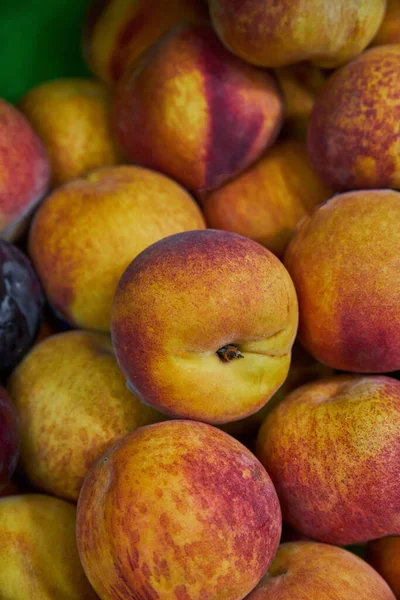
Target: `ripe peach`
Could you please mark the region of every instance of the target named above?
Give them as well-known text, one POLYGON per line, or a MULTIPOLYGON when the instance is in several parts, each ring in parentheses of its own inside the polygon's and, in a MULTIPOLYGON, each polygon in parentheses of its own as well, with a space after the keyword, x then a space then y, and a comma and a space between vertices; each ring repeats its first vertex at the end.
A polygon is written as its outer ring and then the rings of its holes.
POLYGON ((103 600, 123 598, 170 600, 174 598, 182 600, 199 599, 240 600, 253 589, 270 564, 279 544, 281 517, 278 500, 269 476, 252 453, 224 432, 205 424, 191 421, 171 421, 142 428, 128 435, 108 452, 89 473, 83 485, 78 504, 77 531, 78 548, 84 569, 95 590, 103 600))
POLYGON ((396 44, 400 43, 400 4, 399 0, 387 0, 387 10, 382 24, 372 42, 372 45, 376 46, 388 44, 396 44))
POLYGON ((299 299, 300 311, 299 340, 317 360, 336 369, 356 372, 375 373, 394 371, 400 369, 400 298, 398 294, 398 283, 400 244, 400 193, 390 190, 372 190, 351 192, 336 196, 319 208, 309 217, 304 217, 286 251, 285 264, 293 279, 299 299))
POLYGON ((191 196, 175 182, 163 175, 143 168, 132 166, 121 166, 98 169, 86 177, 64 185, 52 193, 41 206, 34 219, 30 233, 29 248, 30 254, 51 303, 61 316, 71 324, 82 328, 108 331, 112 301, 115 289, 124 270, 136 255, 154 242, 168 235, 182 231, 205 228, 205 223, 200 210, 191 196))
POLYGON ((284 520, 296 530, 316 540, 339 545, 357 544, 390 534, 400 534, 400 485, 398 474, 400 455, 400 381, 384 376, 348 376, 334 377, 306 384, 290 394, 269 413, 259 433, 256 453, 274 481, 281 504, 284 520))
POLYGON ((106 88, 100 83, 87 79, 64 78, 42 83, 28 92, 19 103, 19 107, 28 119, 45 144, 51 162, 51 186, 56 187, 71 180, 85 175, 93 169, 116 164, 121 161, 121 154, 117 147, 111 128, 110 113, 111 96, 106 88))
POLYGON ((273 73, 257 69, 245 63, 227 51, 209 26, 186 25, 175 29, 142 58, 138 67, 128 70, 117 86, 114 113, 117 135, 122 147, 133 162, 164 172, 194 191, 215 188, 248 167, 277 138, 283 119, 283 100, 273 73))
POLYGON ((400 599, 400 536, 392 536, 376 540, 369 543, 367 554, 368 560, 372 566, 376 569, 389 585, 393 591, 397 599, 400 599))
POLYGON ((311 167, 307 154, 306 146, 301 141, 285 140, 278 143, 268 150, 261 159, 236 178, 218 189, 202 196, 200 201, 209 227, 231 231, 253 239, 266 247, 278 256, 282 255, 299 219, 332 196, 332 191, 321 182, 311 167))

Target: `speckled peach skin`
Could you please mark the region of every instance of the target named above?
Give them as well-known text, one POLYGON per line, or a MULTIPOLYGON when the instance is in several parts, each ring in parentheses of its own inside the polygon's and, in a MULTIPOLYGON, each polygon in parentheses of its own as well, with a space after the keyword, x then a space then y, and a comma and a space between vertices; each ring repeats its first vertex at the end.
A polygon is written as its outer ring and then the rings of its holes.
POLYGON ((83 46, 86 59, 89 66, 95 75, 101 80, 107 83, 114 83, 118 81, 128 66, 136 61, 145 50, 150 47, 164 34, 176 25, 186 22, 204 22, 208 21, 207 0, 168 0, 167 7, 164 0, 93 0, 88 12, 83 38, 83 46))
POLYGON ((204 220, 199 208, 192 197, 181 186, 162 174, 135 166, 118 166, 100 169, 90 173, 87 177, 68 183, 54 191, 41 206, 32 224, 29 242, 29 252, 50 302, 59 314, 72 325, 87 329, 109 331, 112 300, 118 282, 125 269, 137 254, 154 242, 168 235, 182 231, 205 228, 204 220))
POLYGON ((282 263, 270 252, 252 240, 229 232, 206 230, 178 234, 157 242, 140 254, 126 270, 118 285, 112 311, 112 337, 117 359, 131 387, 141 399, 170 416, 189 418, 216 424, 237 420, 258 411, 285 380, 289 369, 292 345, 296 334, 298 318, 297 300, 292 281, 282 263), (244 356, 225 362, 217 352, 232 344, 244 356))
POLYGON ((76 510, 74 506, 62 500, 39 494, 25 494, 0 499, 0 595, 2 599, 56 600, 97 600, 97 596, 91 587, 81 566, 77 550, 75 533, 76 519, 76 510))
POLYGON ((390 190, 372 190, 351 192, 334 197, 308 217, 303 217, 286 251, 284 262, 295 284, 300 306, 299 340, 316 359, 333 368, 353 372, 382 373, 400 370, 400 299, 398 293, 398 282, 400 247, 400 193, 390 190))
POLYGON ((281 528, 281 518, 278 500, 269 476, 252 453, 230 436, 206 424, 190 421, 171 421, 142 428, 129 435, 111 449, 90 472, 83 485, 78 504, 77 533, 78 547, 82 563, 89 579, 102 600, 124 600, 129 597, 138 600, 240 600, 250 592, 265 572, 277 550, 281 528))
POLYGON ((166 173, 193 191, 211 189, 217 187, 249 166, 275 141, 281 127, 283 116, 283 100, 273 72, 253 68, 227 51, 209 26, 186 25, 176 28, 143 56, 140 65, 127 71, 117 86, 114 107, 114 117, 117 135, 122 147, 133 162, 166 173))
POLYGON ((400 45, 394 44, 370 49, 348 65, 339 70, 330 77, 316 100, 310 120, 308 134, 308 149, 313 166, 324 181, 338 191, 359 189, 392 188, 400 188, 400 101, 399 97, 400 85, 398 74, 400 67, 400 45))
POLYGON ((126 388, 125 380, 116 363, 110 339, 106 335, 80 331, 61 333, 46 339, 31 351, 13 373, 7 387, 20 416, 22 438, 21 465, 30 480, 36 488, 71 501, 77 501, 83 480, 92 465, 104 451, 129 432, 141 426, 163 420, 162 415, 153 409, 144 405, 126 388))
POLYGON ((275 558, 267 573, 253 592, 248 596, 247 600, 349 600, 357 598, 364 600, 395 600, 394 596, 385 582, 368 564, 358 557, 344 549, 329 545, 311 542, 295 542, 281 545, 275 558))
POLYGON ((387 8, 383 22, 372 42, 372 45, 377 46, 387 44, 400 44, 400 4, 399 0, 387 0, 387 8))
POLYGON ((45 144, 51 163, 51 184, 55 187, 74 179, 85 175, 93 169, 122 163, 122 152, 117 146, 112 129, 110 116, 111 94, 101 83, 87 79, 64 78, 43 83, 29 91, 21 100, 18 105, 45 144))
POLYGON ((306 384, 290 394, 269 414, 259 433, 256 453, 272 478, 280 500, 284 520, 298 531, 316 540, 332 544, 345 545, 361 543, 390 534, 400 534, 400 487, 398 475, 400 456, 400 382, 387 376, 348 376, 335 377, 306 384))
POLYGON ((12 241, 20 231, 20 223, 26 221, 27 216, 42 198, 48 189, 50 171, 48 158, 43 144, 23 115, 12 105, 0 98, 0 236, 12 241))
POLYGON ((309 213, 319 204, 329 199, 333 193, 331 189, 324 185, 314 172, 309 161, 305 144, 295 140, 285 140, 277 143, 264 154, 262 158, 235 179, 228 182, 220 188, 201 197, 201 205, 209 227, 231 231, 250 238, 263 245, 278 256, 282 255, 300 218, 309 213))
POLYGON ((398 600, 400 597, 400 536, 390 536, 373 541, 368 544, 367 557, 370 563, 386 581, 393 591, 398 600))
POLYGON ((281 0, 277 1, 255 0, 209 0, 211 18, 215 28, 221 39, 231 51, 254 65, 266 67, 280 67, 300 62, 304 60, 311 60, 317 65, 328 68, 334 68, 347 62, 358 55, 370 42, 378 30, 385 13, 386 0, 336 0, 332 3, 325 0, 281 0))

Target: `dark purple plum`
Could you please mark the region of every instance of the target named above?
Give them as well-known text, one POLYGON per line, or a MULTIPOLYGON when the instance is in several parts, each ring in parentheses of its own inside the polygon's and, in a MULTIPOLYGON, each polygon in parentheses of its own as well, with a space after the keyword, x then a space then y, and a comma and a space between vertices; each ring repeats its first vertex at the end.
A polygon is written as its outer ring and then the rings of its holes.
POLYGON ((15 470, 19 455, 19 447, 20 443, 19 434, 19 421, 16 409, 13 404, 6 390, 0 386, 0 492, 8 484, 15 470))

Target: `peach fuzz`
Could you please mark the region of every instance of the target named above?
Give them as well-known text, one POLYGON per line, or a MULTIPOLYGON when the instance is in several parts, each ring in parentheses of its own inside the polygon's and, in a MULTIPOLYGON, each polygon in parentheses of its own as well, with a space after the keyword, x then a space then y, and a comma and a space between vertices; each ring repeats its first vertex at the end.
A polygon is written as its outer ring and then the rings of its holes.
POLYGON ((400 4, 399 0, 388 0, 387 4, 387 8, 383 22, 372 42, 374 46, 389 44, 396 44, 400 43, 400 4))
POLYGON ((393 44, 370 49, 352 62, 339 70, 328 79, 316 100, 310 120, 308 134, 308 147, 310 158, 315 169, 324 182, 339 191, 360 189, 393 188, 400 188, 400 144, 399 140, 400 126, 400 81, 398 77, 400 66, 400 45, 393 44))
POLYGON ((112 337, 117 359, 133 391, 144 401, 170 416, 194 419, 214 424, 238 420, 259 410, 285 380, 289 369, 292 347, 297 330, 298 310, 296 295, 291 279, 280 261, 270 252, 252 240, 229 232, 207 230, 182 233, 168 237, 154 244, 139 255, 126 270, 118 285, 112 311, 112 337))
POLYGON ((82 483, 89 469, 104 451, 129 432, 141 426, 162 420, 162 416, 153 409, 142 404, 126 387, 124 378, 117 365, 109 338, 107 335, 80 331, 72 331, 53 336, 35 346, 13 373, 9 381, 8 389, 20 417, 22 440, 20 465, 34 486, 50 494, 76 502, 82 483))
POLYGON ((122 155, 114 139, 111 124, 110 114, 111 96, 108 90, 100 83, 89 79, 64 78, 45 82, 30 90, 19 102, 19 107, 25 115, 46 146, 51 165, 51 186, 56 187, 71 180, 85 175, 93 169, 117 164, 122 161, 122 155))
POLYGON ((281 545, 273 562, 268 571, 256 588, 247 598, 248 600, 351 600, 358 598, 365 600, 395 600, 394 596, 385 582, 368 564, 358 557, 344 549, 314 542, 294 542, 281 545))
POLYGON ((363 543, 382 536, 400 533, 400 484, 397 476, 400 457, 400 381, 384 376, 348 376, 334 377, 306 384, 290 394, 269 414, 259 432, 256 453, 272 478, 280 500, 284 520, 296 530, 315 540, 340 545, 363 543))
POLYGON ((96 170, 87 176, 64 185, 48 196, 35 216, 30 233, 29 252, 50 302, 60 315, 73 326, 89 329, 108 331, 110 326, 110 314, 114 292, 122 274, 133 258, 145 248, 161 238, 177 232, 204 228, 205 224, 200 210, 191 196, 175 182, 163 175, 143 168, 132 166, 118 166, 96 170))
POLYGON ((4 100, 0 98, 0 236, 10 241, 14 240, 21 232, 29 215, 35 206, 43 197, 49 187, 50 170, 49 161, 43 144, 26 119, 16 108, 4 100))
POLYGON ((222 44, 209 26, 186 25, 176 28, 143 56, 138 66, 128 70, 117 86, 114 107, 114 117, 117 135, 122 147, 131 161, 166 173, 193 191, 206 190, 217 187, 249 166, 274 142, 282 125, 283 113, 283 100, 273 73, 254 68, 231 54, 222 44))
POLYGON ((391 536, 372 541, 368 544, 367 557, 369 562, 385 580, 389 585, 393 591, 397 599, 400 599, 400 536, 391 536))
POLYGON ((278 256, 282 255, 300 218, 309 213, 319 204, 329 199, 332 195, 332 191, 322 183, 313 170, 309 161, 305 144, 294 140, 285 140, 279 142, 266 152, 260 160, 235 179, 228 182, 220 188, 202 196, 200 202, 209 227, 231 231, 250 238, 261 244, 278 256))
POLYGON ((171 421, 142 428, 127 436, 107 453, 90 472, 83 485, 78 504, 77 531, 78 548, 83 566, 90 581, 102 600, 115 600, 124 598, 170 600, 195 600, 199 599, 240 600, 253 589, 267 569, 277 549, 281 530, 281 516, 278 500, 269 476, 253 454, 230 436, 206 424, 190 421, 171 421))
POLYGON ((383 373, 400 370, 400 299, 398 293, 398 283, 400 244, 400 193, 390 190, 372 190, 351 192, 334 197, 301 221, 286 251, 284 262, 294 282, 299 300, 300 311, 299 340, 317 360, 336 369, 362 373, 383 373))
POLYGON ((255 0, 209 0, 211 18, 215 28, 221 39, 231 51, 252 64, 264 67, 279 67, 310 60, 321 67, 334 68, 347 62, 358 55, 370 42, 376 33, 383 19, 387 0, 336 0, 332 3, 325 0, 281 0, 277 1, 255 0))

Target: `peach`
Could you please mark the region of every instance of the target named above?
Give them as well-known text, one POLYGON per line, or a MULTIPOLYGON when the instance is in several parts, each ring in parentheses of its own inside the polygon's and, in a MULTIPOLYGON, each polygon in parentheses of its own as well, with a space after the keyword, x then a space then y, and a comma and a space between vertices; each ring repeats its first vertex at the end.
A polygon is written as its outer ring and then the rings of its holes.
POLYGON ((274 560, 267 573, 252 593, 248 596, 247 600, 349 600, 357 598, 364 600, 395 600, 393 594, 383 579, 364 561, 345 549, 314 542, 294 542, 281 545, 274 560))
POLYGON ((209 0, 211 18, 215 28, 221 39, 232 52, 255 65, 265 67, 279 67, 309 60, 322 67, 334 68, 347 62, 358 55, 369 43, 376 33, 383 19, 387 0, 336 0, 332 3, 325 0, 313 0, 306 2, 302 0, 282 0, 278 1, 254 0, 209 0))
POLYGON ((163 175, 143 168, 132 166, 118 166, 96 170, 84 178, 66 184, 52 193, 41 206, 34 219, 30 233, 29 251, 50 302, 63 319, 77 327, 105 331, 109 331, 112 300, 117 284, 124 270, 136 255, 154 242, 168 235, 182 231, 205 228, 205 223, 200 210, 191 196, 176 183, 163 175))
POLYGON ((391 536, 369 542, 367 552, 368 560, 372 566, 376 569, 389 585, 393 591, 398 600, 400 597, 400 537, 391 536))
POLYGON ((42 83, 28 92, 19 103, 19 107, 28 119, 45 144, 51 162, 51 186, 56 187, 71 180, 85 175, 93 169, 105 166, 111 166, 121 162, 121 153, 114 139, 111 127, 110 113, 111 95, 101 83, 87 79, 64 78, 42 83))
POLYGON ((62 500, 38 494, 13 496, 0 499, 0 597, 4 599, 55 600, 96 600, 97 596, 89 584, 82 568, 77 550, 75 534, 76 512, 75 507, 62 500))
POLYGON ((343 545, 363 543, 382 536, 400 533, 400 486, 398 475, 400 456, 400 382, 387 376, 359 376, 345 375, 311 382, 294 391, 269 413, 259 433, 256 453, 272 478, 280 500, 284 520, 296 530, 313 539, 328 543, 343 545))
POLYGON ((382 373, 400 370, 400 299, 398 293, 398 283, 400 244, 400 193, 391 190, 353 191, 334 197, 301 221, 285 253, 285 264, 294 282, 298 296, 300 309, 299 340, 316 359, 333 368, 348 371, 370 373, 382 373))
POLYGON ((394 44, 370 49, 355 60, 332 75, 323 87, 315 103, 310 120, 308 134, 308 149, 313 166, 324 182, 339 191, 360 189, 393 188, 400 188, 400 144, 399 140, 400 126, 400 81, 398 77, 400 66, 400 45, 394 44))
POLYGON ((387 8, 383 22, 372 42, 374 46, 389 44, 396 44, 400 43, 400 4, 399 0, 387 0, 387 8))
POLYGON ((20 234, 36 204, 40 201, 48 189, 50 173, 49 161, 43 144, 23 115, 12 105, 0 98, 0 237, 13 241, 20 234))
POLYGON ((285 380, 289 369, 292 345, 297 331, 298 311, 296 295, 291 279, 280 261, 266 249, 252 240, 229 232, 208 230, 181 233, 165 238, 146 249, 130 264, 118 284, 112 311, 112 337, 117 359, 131 388, 142 400, 170 416, 194 419, 214 424, 238 420, 259 410, 285 380))
POLYGON ((136 61, 145 50, 150 47, 164 34, 178 24, 189 21, 198 22, 205 22, 208 18, 206 0, 168 0, 168 7, 165 6, 165 0, 92 0, 87 16, 83 42, 86 59, 90 68, 99 79, 107 83, 114 83, 118 81, 128 66, 136 61))
POLYGON ((207 223, 211 228, 228 230, 250 238, 260 243, 278 256, 282 255, 299 219, 310 212, 319 204, 329 199, 333 192, 321 182, 314 172, 308 159, 306 147, 301 141, 287 140, 279 142, 266 152, 262 158, 235 179, 228 182, 220 188, 202 196, 200 200, 207 223))
POLYGON ((78 502, 77 535, 79 553, 87 576, 102 600, 115 600, 124 598, 170 600, 209 599, 240 600, 253 589, 270 564, 278 546, 281 527, 281 515, 276 493, 268 475, 254 455, 238 442, 223 432, 206 424, 190 421, 171 421, 142 428, 127 436, 100 459, 85 480, 78 502))
POLYGON ((117 135, 123 149, 132 161, 165 173, 194 191, 211 189, 217 187, 249 166, 275 141, 281 127, 283 116, 283 101, 274 73, 257 69, 245 63, 227 51, 209 26, 186 25, 177 28, 162 38, 154 48, 143 56, 138 66, 127 71, 117 86, 114 109, 114 116, 117 135))
POLYGON ((8 386, 10 394, 20 416, 22 440, 21 449, 21 465, 29 479, 36 488, 71 501, 77 501, 82 483, 90 467, 105 450, 133 429, 161 420, 162 416, 153 409, 142 404, 126 387, 124 378, 115 360, 110 340, 106 335, 80 331, 72 331, 50 337, 35 346, 13 373, 8 386))

